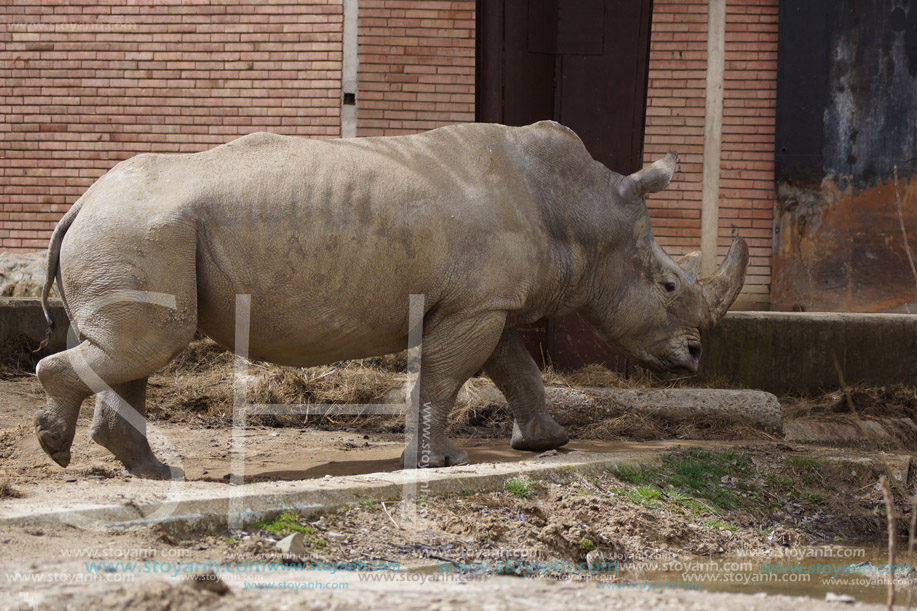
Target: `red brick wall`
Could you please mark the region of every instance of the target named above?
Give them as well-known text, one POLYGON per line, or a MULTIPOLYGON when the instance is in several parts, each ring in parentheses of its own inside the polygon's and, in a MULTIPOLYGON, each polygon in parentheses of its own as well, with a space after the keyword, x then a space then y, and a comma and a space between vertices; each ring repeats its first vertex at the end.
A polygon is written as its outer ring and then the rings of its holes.
MULTIPOLYGON (((198 151, 257 130, 313 136, 339 136, 342 45, 342 0, 136 0, 20 0, 0 11, 0 251, 43 249, 57 219, 93 181, 120 160, 143 151, 198 151)), ((474 118, 474 0, 361 0, 359 6, 358 136, 412 133, 474 118)), ((740 307, 767 307, 770 280, 777 25, 777 0, 727 0, 724 108, 720 192, 720 255, 728 246, 733 225, 750 241, 753 257, 740 307)), ((647 163, 674 147, 682 156, 678 175, 670 188, 648 200, 657 238, 673 255, 699 249, 707 43, 707 0, 655 0, 645 146, 647 163)))
MULTIPOLYGON (((773 160, 775 125, 778 0, 727 0, 722 141, 719 190, 719 223, 718 256, 724 255, 730 243, 733 226, 749 242, 751 259, 745 288, 736 307, 743 309, 768 308, 770 290, 774 186, 773 160)), ((701 211, 707 55, 707 0, 655 0, 654 4, 644 161, 650 162, 673 148, 680 153, 679 171, 668 190, 647 198, 656 236, 671 254, 677 255, 700 249, 701 211)))
POLYGON ((732 226, 749 242, 750 260, 745 288, 737 304, 741 309, 767 309, 770 302, 774 193, 774 149, 775 145, 778 0, 727 0, 725 54, 723 127, 720 173, 719 250, 723 256, 731 242, 732 226))
POLYGON ((404 0, 359 0, 359 51, 358 136, 391 135, 415 133, 448 124, 474 121, 475 43, 475 4, 474 0, 456 1, 404 0))
POLYGON ((49 0, 17 0, 0 8, 0 189, 0 251, 32 251, 45 248, 55 222, 96 178, 121 160, 141 152, 200 151, 252 131, 268 130, 280 133, 336 137, 340 132, 342 0, 49 0))

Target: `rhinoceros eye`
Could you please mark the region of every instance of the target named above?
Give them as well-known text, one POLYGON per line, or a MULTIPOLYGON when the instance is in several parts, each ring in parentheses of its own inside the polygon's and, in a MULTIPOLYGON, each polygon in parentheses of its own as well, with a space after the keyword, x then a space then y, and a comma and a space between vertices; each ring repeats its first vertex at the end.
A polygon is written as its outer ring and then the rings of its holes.
POLYGON ((667 281, 663 283, 664 287, 667 292, 673 292, 676 290, 676 286, 674 282, 668 281, 667 281))

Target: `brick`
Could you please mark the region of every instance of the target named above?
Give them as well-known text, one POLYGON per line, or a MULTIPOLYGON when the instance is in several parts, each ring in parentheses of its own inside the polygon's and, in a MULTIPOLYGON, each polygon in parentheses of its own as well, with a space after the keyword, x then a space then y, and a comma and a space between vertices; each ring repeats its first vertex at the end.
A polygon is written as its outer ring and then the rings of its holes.
MULTIPOLYGON (((0 250, 45 248, 54 222, 95 179, 119 161, 141 151, 200 151, 262 125, 274 128, 294 124, 296 134, 325 137, 340 133, 341 0, 310 0, 256 5, 249 0, 233 0, 214 4, 169 2, 167 11, 153 12, 149 6, 126 6, 116 0, 60 0, 47 5, 54 14, 37 12, 45 23, 94 22, 100 14, 133 26, 125 34, 116 30, 18 33, 0 51, 0 113, 4 114, 0 147, 0 167, 4 186, 0 194, 0 228, 0 250), (11 61, 9 52, 16 51, 17 61, 11 61)), ((6 7, 10 15, 18 14, 18 7, 6 7)))

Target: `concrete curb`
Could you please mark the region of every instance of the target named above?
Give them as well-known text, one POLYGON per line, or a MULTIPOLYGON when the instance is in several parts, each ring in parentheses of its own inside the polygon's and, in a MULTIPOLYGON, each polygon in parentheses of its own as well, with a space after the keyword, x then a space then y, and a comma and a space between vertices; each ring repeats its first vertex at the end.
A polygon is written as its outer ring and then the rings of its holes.
MULTIPOLYGON (((604 454, 586 454, 581 451, 563 454, 545 455, 517 463, 490 463, 425 470, 410 470, 309 480, 262 482, 236 487, 179 482, 180 492, 172 499, 140 503, 128 498, 122 505, 75 505, 65 510, 40 510, 27 506, 0 508, 0 528, 16 525, 43 526, 69 525, 89 529, 159 525, 176 534, 224 530, 231 522, 247 524, 272 518, 284 511, 294 510, 313 516, 370 499, 378 501, 399 500, 407 489, 418 497, 448 494, 462 494, 465 489, 478 492, 503 489, 507 479, 520 476, 547 481, 566 481, 617 465, 656 462, 659 458, 659 452, 620 452, 604 454)), ((157 496, 163 496, 172 483, 144 481, 143 488, 147 494, 151 486, 159 488, 157 496)))

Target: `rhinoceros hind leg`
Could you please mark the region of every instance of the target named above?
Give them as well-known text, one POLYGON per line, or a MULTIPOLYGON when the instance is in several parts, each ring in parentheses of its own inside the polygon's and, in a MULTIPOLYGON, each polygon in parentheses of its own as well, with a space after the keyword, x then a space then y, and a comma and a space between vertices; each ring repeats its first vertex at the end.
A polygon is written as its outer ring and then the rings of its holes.
POLYGON ((497 342, 505 321, 505 312, 496 312, 479 315, 473 319, 459 319, 452 317, 425 319, 419 384, 420 392, 417 413, 409 414, 406 428, 414 435, 401 457, 401 463, 404 468, 441 467, 465 464, 468 460, 468 453, 451 443, 446 434, 449 415, 461 386, 481 367, 497 342))
MULTIPOLYGON (((75 432, 79 409, 82 401, 92 393, 79 379, 69 358, 74 353, 85 353, 84 343, 70 350, 49 356, 41 360, 36 368, 36 373, 47 394, 47 406, 35 414, 34 422, 39 445, 49 457, 62 467, 67 467, 71 459, 70 449, 75 432)), ((76 360, 80 361, 86 358, 81 354, 76 360)))
POLYGON ((509 327, 504 332, 492 355, 484 365, 484 369, 507 399, 514 414, 514 422, 511 445, 515 450, 542 451, 558 448, 566 444, 570 440, 568 434, 546 411, 544 387, 540 372, 537 365, 526 348, 517 330, 509 327))
POLYGON ((171 468, 157 459, 151 450, 146 434, 146 411, 145 406, 147 377, 118 385, 111 390, 97 394, 91 434, 93 440, 107 449, 124 465, 128 472, 135 476, 150 479, 179 479, 183 477, 181 470, 176 467, 171 468))
MULTIPOLYGON (((42 359, 35 370, 47 394, 47 406, 35 414, 36 432, 40 446, 59 465, 66 467, 70 461, 70 450, 76 428, 78 413, 83 400, 94 393, 105 394, 113 388, 136 380, 139 384, 130 387, 128 394, 137 393, 136 388, 152 372, 164 366, 177 351, 190 340, 193 329, 184 337, 172 337, 163 341, 142 343, 128 337, 122 342, 116 341, 104 351, 87 339, 75 347, 42 359), (143 352, 137 350, 137 345, 143 346, 143 352)), ((132 443, 138 448, 136 438, 119 447, 125 449, 132 443)), ((139 465, 151 467, 150 463, 143 463, 142 456, 139 465)), ((100 431, 99 439, 105 438, 100 431)))

